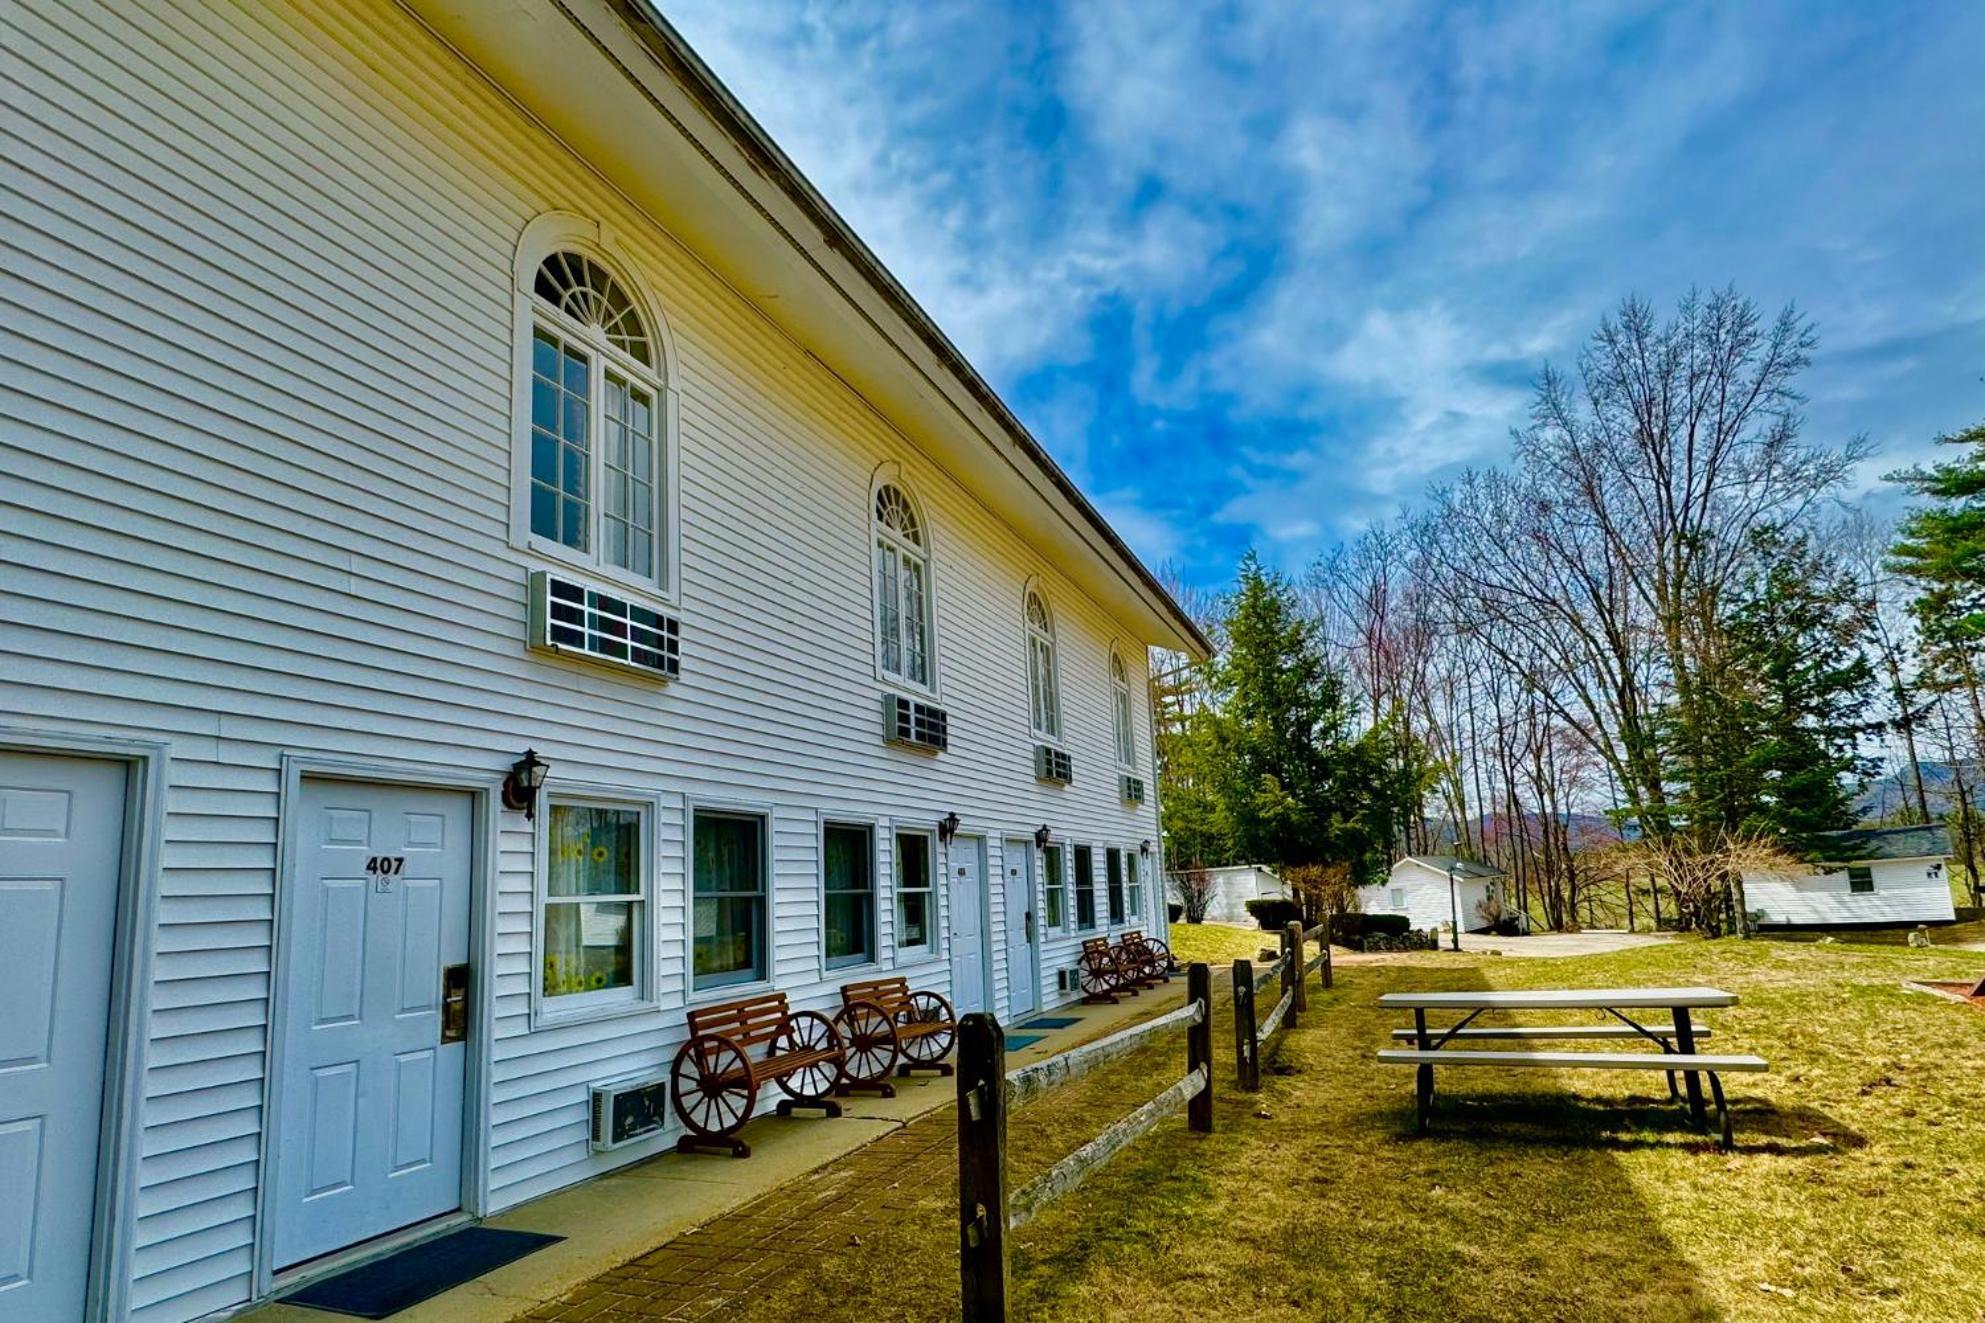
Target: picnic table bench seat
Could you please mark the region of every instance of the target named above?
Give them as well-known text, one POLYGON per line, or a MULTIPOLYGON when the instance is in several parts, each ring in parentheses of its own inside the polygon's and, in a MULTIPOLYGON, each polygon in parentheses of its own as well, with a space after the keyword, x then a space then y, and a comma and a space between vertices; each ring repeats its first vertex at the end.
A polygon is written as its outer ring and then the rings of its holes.
POLYGON ((754 1113, 759 1087, 772 1081, 788 1096, 777 1104, 778 1114, 788 1117, 795 1106, 821 1110, 829 1117, 841 1116, 840 1106, 828 1097, 840 1080, 845 1066, 846 1048, 833 1022, 816 1011, 791 1011, 785 993, 775 991, 691 1009, 686 1016, 691 1038, 677 1052, 671 1071, 672 1106, 688 1132, 677 1141, 678 1151, 714 1148, 747 1158, 751 1149, 736 1134, 754 1113))
POLYGON ((892 1069, 904 1077, 919 1069, 930 1069, 949 1076, 954 1068, 945 1060, 956 1038, 956 1016, 948 1000, 934 992, 911 989, 905 977, 892 976, 848 983, 841 987, 843 1005, 833 1020, 847 1046, 847 1061, 837 1093, 845 1095, 856 1087, 894 1097, 894 1087, 887 1081, 892 1069))
POLYGON ((1391 1038, 1414 1047, 1382 1049, 1377 1052, 1379 1064, 1413 1066, 1417 1069, 1416 1104, 1419 1131, 1426 1133, 1434 1093, 1433 1073, 1435 1066, 1660 1071, 1666 1075, 1671 1096, 1679 1098, 1676 1075, 1687 1080, 1690 1114, 1698 1126, 1706 1123, 1698 1079, 1707 1076, 1725 1149, 1733 1146, 1733 1133, 1720 1074, 1768 1071, 1768 1062, 1756 1055, 1699 1053, 1695 1045, 1711 1031, 1693 1026, 1691 1008, 1735 1006, 1736 996, 1715 988, 1688 987, 1387 993, 1378 998, 1381 1009, 1412 1009, 1415 1027, 1391 1031, 1391 1038), (1618 1024, 1491 1026, 1471 1027, 1483 1012, 1512 1010, 1601 1010, 1618 1024), (1533 1050, 1450 1047, 1450 1043, 1638 1040, 1653 1042, 1658 1051, 1533 1050), (1428 1010, 1466 1012, 1465 1018, 1446 1028, 1428 1026, 1428 1010), (1670 1022, 1639 1023, 1627 1011, 1668 1010, 1670 1022))

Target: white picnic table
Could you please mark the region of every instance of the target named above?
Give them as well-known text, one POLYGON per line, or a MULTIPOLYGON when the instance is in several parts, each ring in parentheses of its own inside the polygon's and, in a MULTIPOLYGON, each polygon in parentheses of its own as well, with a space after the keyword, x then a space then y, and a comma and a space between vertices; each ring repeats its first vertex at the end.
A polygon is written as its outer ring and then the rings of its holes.
POLYGON ((1767 1063, 1757 1056, 1698 1053, 1697 1041, 1710 1033, 1693 1025, 1692 1010, 1736 1006, 1738 996, 1720 988, 1668 987, 1395 992, 1379 996, 1380 1009, 1412 1011, 1416 1020, 1412 1030, 1394 1030, 1393 1038, 1413 1042, 1413 1048, 1380 1050, 1380 1063, 1417 1066, 1417 1118, 1422 1134, 1428 1129, 1435 1063, 1458 1066, 1484 1065, 1565 1069, 1653 1069, 1667 1072, 1671 1097, 1679 1097, 1674 1078, 1679 1072, 1685 1081, 1690 1116, 1697 1126, 1707 1125, 1700 1075, 1708 1075, 1725 1148, 1732 1144, 1731 1126, 1718 1072, 1767 1070, 1767 1063), (1452 1041, 1576 1039, 1646 1039, 1661 1051, 1620 1053, 1481 1050, 1447 1047, 1452 1041), (1515 1026, 1469 1027, 1485 1011, 1601 1011, 1620 1022, 1616 1025, 1515 1026), (1428 1011, 1466 1012, 1458 1022, 1444 1028, 1428 1026, 1428 1011), (1668 1011, 1670 1022, 1642 1024, 1627 1012, 1668 1011))

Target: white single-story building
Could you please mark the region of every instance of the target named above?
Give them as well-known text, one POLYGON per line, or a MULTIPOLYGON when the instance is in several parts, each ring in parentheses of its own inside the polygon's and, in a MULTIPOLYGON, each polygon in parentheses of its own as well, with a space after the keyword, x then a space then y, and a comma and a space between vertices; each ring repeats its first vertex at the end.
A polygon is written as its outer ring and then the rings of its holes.
POLYGON ((843 982, 890 973, 1011 1021, 1081 995, 1071 976, 1083 938, 1164 925, 1147 662, 1150 646, 1206 656, 1209 642, 1036 439, 651 5, 609 0, 273 0, 228 4, 8 5, 5 333, 0 435, 0 1320, 178 1323, 236 1312, 338 1259, 488 1214, 670 1148, 682 1127, 594 1133, 593 1087, 633 1079, 659 1104, 692 1007, 770 991, 831 1013, 843 982))
POLYGON ((1951 840, 1944 826, 1929 825, 1891 828, 1872 828, 1826 833, 1812 863, 1794 869, 1750 874, 1744 876, 1745 903, 1761 925, 1798 928, 1843 925, 1881 926, 1955 921, 1954 901, 1949 881, 1951 840))
MULTIPOLYGON (((1189 877, 1202 880, 1209 890, 1205 918, 1211 921, 1236 924, 1249 924, 1257 922, 1245 907, 1249 900, 1287 898, 1289 894, 1279 874, 1268 865, 1242 864, 1194 871, 1189 877)), ((1179 898, 1175 893, 1170 899, 1176 904, 1179 898)))
POLYGON ((1362 912, 1370 914, 1405 914, 1414 930, 1451 931, 1457 914, 1463 931, 1476 931, 1491 928, 1493 920, 1485 910, 1491 897, 1501 898, 1506 880, 1504 872, 1492 866, 1447 855, 1402 857, 1392 865, 1386 882, 1358 889, 1357 895, 1362 912))

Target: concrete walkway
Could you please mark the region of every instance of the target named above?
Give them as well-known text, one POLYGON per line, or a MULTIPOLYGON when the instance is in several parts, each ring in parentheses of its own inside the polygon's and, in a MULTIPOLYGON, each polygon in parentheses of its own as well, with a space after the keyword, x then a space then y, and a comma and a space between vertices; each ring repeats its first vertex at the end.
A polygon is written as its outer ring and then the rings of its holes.
MULTIPOLYGON (((912 1123, 956 1100, 952 1078, 923 1075, 898 1082, 895 1099, 858 1095, 844 1100, 842 1119, 757 1117, 742 1132, 753 1149, 750 1159, 670 1152, 535 1200, 488 1219, 485 1225, 558 1234, 566 1239, 394 1316, 395 1323, 486 1323, 522 1317, 545 1319, 699 1318, 719 1308, 740 1288, 799 1262, 795 1255, 848 1232, 834 1230, 837 1190, 859 1187, 866 1207, 898 1185, 918 1190, 930 1179, 953 1179, 955 1127, 947 1116, 921 1126, 912 1123), (796 1182, 860 1150, 858 1161, 836 1165, 832 1188, 796 1182), (591 1301, 615 1295, 611 1312, 591 1301)), ((1075 1017, 1079 1023, 1043 1033, 1041 1042, 1008 1053, 1009 1068, 1031 1064, 1183 1003, 1186 979, 1182 976, 1114 1005, 1058 1007, 1044 1014, 1075 1017)), ((330 1314, 275 1302, 242 1317, 255 1323, 324 1323, 330 1314)))

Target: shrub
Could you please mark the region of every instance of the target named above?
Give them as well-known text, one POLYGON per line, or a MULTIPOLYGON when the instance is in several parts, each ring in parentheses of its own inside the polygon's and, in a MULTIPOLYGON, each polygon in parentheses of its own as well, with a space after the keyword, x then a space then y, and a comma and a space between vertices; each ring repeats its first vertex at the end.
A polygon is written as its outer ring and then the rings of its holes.
POLYGON ((1495 923, 1492 930, 1495 935, 1510 937, 1522 935, 1522 928, 1520 923, 1513 915, 1505 915, 1495 923))
POLYGON ((1300 921, 1302 916, 1300 903, 1292 899, 1276 898, 1263 898, 1246 901, 1245 908, 1264 930, 1279 930, 1292 921, 1300 921))
MULTIPOLYGON (((1360 938, 1355 948, 1365 952, 1391 952, 1433 950, 1439 949, 1439 934, 1434 930, 1415 931, 1409 930, 1397 933, 1369 933, 1360 938)), ((1389 918, 1402 916, 1375 916, 1389 918)))
POLYGON ((1350 912, 1332 914, 1330 921, 1330 936, 1333 943, 1357 949, 1367 936, 1400 936, 1410 931, 1410 920, 1408 916, 1396 914, 1370 914, 1350 912))
POLYGON ((1181 922, 1185 907, 1181 904, 1171 903, 1167 905, 1169 921, 1174 924, 1181 922))

